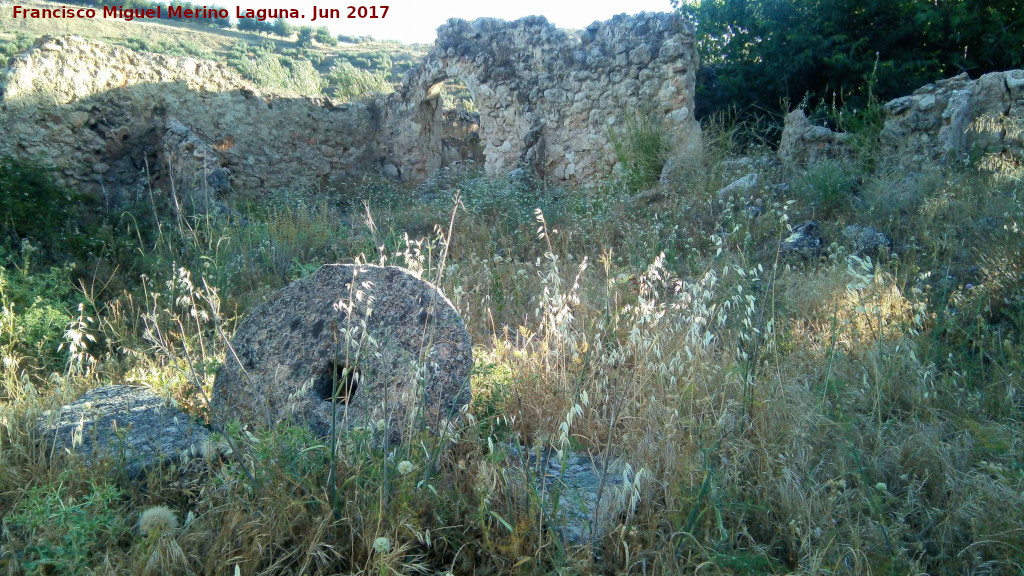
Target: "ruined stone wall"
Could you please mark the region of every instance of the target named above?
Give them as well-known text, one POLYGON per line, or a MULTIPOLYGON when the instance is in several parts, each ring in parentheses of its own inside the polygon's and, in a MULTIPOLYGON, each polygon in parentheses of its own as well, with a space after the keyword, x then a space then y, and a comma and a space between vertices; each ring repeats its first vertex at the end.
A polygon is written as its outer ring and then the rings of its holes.
POLYGON ((376 158, 377 115, 372 105, 357 103, 334 107, 323 101, 263 93, 229 67, 214 62, 142 53, 77 37, 43 38, 17 60, 0 79, 0 153, 40 159, 57 165, 62 182, 105 197, 135 193, 151 179, 183 174, 181 159, 163 155, 183 143, 169 132, 172 117, 181 124, 176 131, 182 139, 187 127, 192 145, 183 148, 194 154, 217 154, 213 161, 199 162, 196 166, 227 169, 213 176, 215 183, 227 179, 234 193, 257 194, 269 190, 315 184, 319 178, 359 173, 376 158))
POLYGON ((485 18, 474 21, 452 20, 440 28, 435 46, 419 66, 407 73, 401 89, 387 99, 381 145, 385 149, 390 170, 409 180, 421 180, 444 164, 440 88, 448 77, 462 81, 471 93, 480 115, 479 131, 487 174, 499 175, 518 167, 533 168, 542 176, 558 180, 586 180, 611 169, 615 161, 608 133, 622 125, 627 114, 650 112, 657 116, 682 148, 699 144, 699 128, 692 115, 697 56, 692 29, 673 14, 642 14, 593 24, 576 37, 554 27, 542 17, 529 17, 513 22, 485 18))
POLYGON ((824 126, 813 125, 803 110, 798 108, 787 114, 784 120, 784 128, 778 150, 778 156, 784 163, 802 166, 806 166, 826 159, 839 160, 851 158, 853 152, 850 146, 850 134, 835 132, 824 126))
POLYGON ((911 95, 893 100, 884 106, 889 115, 880 138, 885 151, 884 156, 900 167, 915 170, 929 165, 946 166, 967 161, 985 154, 1001 154, 1020 161, 1024 159, 1024 69, 986 74, 976 80, 970 80, 966 74, 939 81, 920 88, 911 95))
POLYGON ((654 114, 683 151, 699 144, 699 128, 692 115, 697 58, 692 29, 672 14, 642 14, 593 24, 576 37, 535 16, 510 23, 486 18, 471 23, 455 19, 439 29, 439 38, 429 55, 408 73, 399 92, 367 101, 336 106, 329 101, 265 93, 225 65, 209 61, 149 54, 72 36, 42 38, 0 75, 0 154, 39 159, 56 165, 62 183, 107 199, 139 194, 154 182, 165 188, 173 178, 188 186, 212 185, 215 192, 255 195, 282 188, 301 188, 382 168, 386 175, 413 182, 423 181, 437 169, 459 161, 480 161, 488 173, 497 176, 516 168, 528 168, 549 179, 586 181, 610 172, 616 160, 608 137, 632 114, 654 114), (439 95, 447 78, 462 80, 473 96, 479 115, 441 109, 439 95))

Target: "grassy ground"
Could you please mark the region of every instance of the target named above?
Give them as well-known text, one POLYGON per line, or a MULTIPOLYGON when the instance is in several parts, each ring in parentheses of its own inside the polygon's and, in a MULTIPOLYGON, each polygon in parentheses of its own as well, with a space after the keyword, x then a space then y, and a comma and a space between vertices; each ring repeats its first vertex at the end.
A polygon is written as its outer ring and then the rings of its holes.
POLYGON ((1024 203, 1020 166, 995 173, 973 169, 918 175, 865 171, 875 150, 865 149, 859 162, 826 162, 800 171, 754 160, 765 184, 744 198, 717 198, 741 154, 765 154, 736 146, 734 127, 707 124, 707 149, 672 182, 637 194, 636 172, 586 190, 465 175, 432 203, 400 185, 371 177, 322 192, 299 190, 216 213, 181 214, 164 191, 115 213, 99 214, 83 199, 61 199, 30 165, 6 169, 0 187, 47 189, 45 205, 18 208, 25 222, 52 222, 27 243, 6 232, 0 295, 0 515, 0 571, 7 574, 766 574, 1020 574, 1024 563, 1024 380, 1024 203), (190 476, 169 468, 137 483, 120 479, 116 465, 89 468, 32 440, 34 417, 94 386, 128 382, 172 396, 199 421, 207 418, 199 387, 208 392, 235 322, 255 302, 322 263, 357 260, 402 265, 441 285, 463 316, 474 342, 473 405, 442 451, 434 437, 414 427, 394 453, 382 454, 362 432, 343 438, 334 452, 300 428, 282 426, 271 432, 228 430, 236 450, 227 459, 208 453, 189 464, 190 476), (508 441, 623 457, 638 474, 622 496, 627 507, 607 536, 593 546, 563 548, 545 521, 537 495, 516 480, 500 446, 508 441), (821 258, 786 257, 778 248, 792 226, 809 218, 818 220, 831 243, 821 258), (837 239, 846 224, 875 225, 894 241, 894 252, 857 258, 837 239), (140 514, 152 506, 168 507, 140 524, 140 514))

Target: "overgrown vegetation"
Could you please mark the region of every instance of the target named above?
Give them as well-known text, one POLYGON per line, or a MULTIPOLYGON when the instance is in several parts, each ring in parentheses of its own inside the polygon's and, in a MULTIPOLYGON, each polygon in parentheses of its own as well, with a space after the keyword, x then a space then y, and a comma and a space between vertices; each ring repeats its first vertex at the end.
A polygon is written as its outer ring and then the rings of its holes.
POLYGON ((369 72, 355 67, 346 61, 342 61, 332 67, 327 76, 327 80, 332 90, 332 97, 341 101, 347 101, 365 98, 377 93, 388 93, 393 91, 393 85, 388 81, 386 72, 369 72))
POLYGON ((671 144, 656 115, 648 113, 640 113, 625 116, 619 126, 610 128, 609 135, 626 187, 633 192, 649 187, 658 181, 671 149, 671 144))
MULTIPOLYGON (((330 574, 336 573, 913 574, 1018 574, 1024 559, 1024 471, 1022 414, 1024 389, 1024 180, 996 165, 909 176, 872 171, 876 151, 865 145, 854 160, 787 170, 735 139, 743 129, 721 119, 704 125, 705 152, 660 186, 671 193, 636 195, 657 179, 663 157, 655 126, 625 125, 618 138, 623 174, 586 190, 468 173, 421 202, 415 192, 374 176, 320 191, 284 190, 258 204, 233 203, 215 213, 182 213, 168 193, 156 190, 142 202, 99 217, 90 229, 96 248, 47 263, 43 252, 62 251, 45 230, 26 243, 13 218, 0 282, 2 379, 0 399, 0 570, 13 574, 61 573, 330 574), (153 472, 142 484, 119 479, 116 462, 89 468, 35 440, 35 416, 95 386, 127 382, 168 393, 197 419, 209 416, 199 388, 208 392, 235 322, 254 302, 325 263, 360 260, 403 266, 440 285, 464 318, 474 343, 473 404, 445 441, 414 427, 385 455, 364 429, 341 435, 335 450, 302 427, 226 431, 238 453, 192 462, 201 473, 184 482, 173 467, 153 472), (515 477, 510 443, 619 456, 635 470, 624 510, 606 535, 592 546, 562 546, 536 494, 515 477), (814 217, 830 243, 820 259, 787 257, 778 248, 795 224, 814 217), (894 252, 854 257, 839 232, 848 224, 873 225, 893 240, 894 252), (738 164, 757 168, 763 183, 742 197, 717 198, 738 164), (160 530, 139 529, 138 516, 156 505, 177 516, 160 530)), ((16 178, 58 199, 68 196, 45 181, 16 178)))
POLYGON ((176 38, 172 40, 156 41, 135 37, 127 37, 120 40, 119 43, 133 50, 183 57, 191 57, 207 59, 215 59, 215 54, 203 45, 188 38, 176 38))
POLYGON ((30 35, 22 33, 16 33, 12 39, 5 41, 0 41, 0 69, 2 69, 10 64, 11 60, 20 53, 27 49, 32 44, 33 40, 30 35))
POLYGON ((851 111, 865 107, 869 85, 882 100, 894 99, 935 80, 968 71, 973 78, 987 72, 1024 67, 1024 14, 1016 0, 939 0, 931 3, 912 0, 873 0, 858 2, 823 0, 812 2, 796 0, 699 0, 691 2, 673 0, 679 11, 696 25, 701 62, 697 90, 697 118, 705 118, 736 106, 744 118, 765 114, 777 116, 785 101, 791 107, 803 101, 812 108, 837 104, 851 111))
POLYGON ((262 88, 272 91, 317 97, 322 95, 326 84, 325 80, 308 59, 283 57, 275 54, 276 44, 272 41, 266 40, 257 46, 240 42, 235 45, 227 62, 234 67, 244 76, 262 88))

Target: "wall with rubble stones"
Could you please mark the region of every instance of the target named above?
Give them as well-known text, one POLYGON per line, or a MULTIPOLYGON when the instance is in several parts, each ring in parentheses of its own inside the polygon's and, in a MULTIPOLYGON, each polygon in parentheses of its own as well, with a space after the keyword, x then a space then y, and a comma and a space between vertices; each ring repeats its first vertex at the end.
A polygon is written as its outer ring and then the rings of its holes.
MULTIPOLYGON (((881 151, 879 168, 918 171, 928 168, 948 168, 971 163, 986 165, 986 160, 995 159, 994 165, 1020 165, 1024 160, 1024 69, 986 74, 975 80, 970 79, 966 73, 923 86, 910 95, 895 99, 885 104, 885 125, 879 136, 881 151)), ((778 154, 779 158, 788 164, 804 165, 824 159, 849 159, 855 156, 850 135, 812 124, 802 110, 798 109, 787 115, 778 154)))
POLYGON ((216 156, 195 164, 206 169, 224 168, 213 178, 217 183, 226 179, 235 193, 256 194, 264 190, 314 184, 321 179, 361 173, 376 156, 377 115, 372 104, 354 103, 335 106, 326 101, 264 93, 226 65, 208 61, 143 53, 74 36, 44 38, 17 59, 5 74, 0 75, 0 154, 39 159, 57 165, 60 181, 88 193, 110 197, 139 193, 150 182, 178 173, 169 163, 184 165, 163 153, 182 144, 188 128, 188 154, 216 156), (173 117, 179 124, 169 135, 173 117), (179 141, 168 143, 178 133, 179 141))
POLYGON ((893 100, 885 105, 888 117, 880 137, 887 156, 903 168, 918 169, 927 165, 951 165, 979 159, 987 154, 1001 155, 1019 161, 1024 159, 1024 69, 986 74, 973 81, 965 74, 924 86, 910 95, 893 100))
POLYGON ((512 22, 490 19, 472 21, 452 20, 438 29, 438 40, 425 59, 405 76, 402 88, 387 100, 382 138, 389 170, 407 179, 421 180, 446 163, 442 150, 440 90, 445 79, 457 79, 467 86, 479 111, 479 134, 487 174, 500 175, 516 168, 531 168, 547 179, 584 181, 610 170, 616 161, 608 134, 620 128, 629 114, 653 114, 665 127, 682 150, 699 146, 699 128, 693 117, 694 84, 698 61, 693 32, 677 15, 659 14, 621 15, 605 22, 596 22, 576 35, 556 28, 542 17, 529 17, 512 22))
POLYGON ((74 36, 44 37, 0 74, 0 154, 39 159, 56 165, 61 183, 110 199, 140 194, 155 181, 166 189, 175 178, 186 184, 254 195, 273 189, 311 186, 376 170, 407 181, 420 182, 442 167, 465 159, 482 163, 487 173, 499 175, 516 168, 528 168, 549 179, 586 181, 609 172, 616 161, 609 138, 633 114, 650 114, 662 123, 683 150, 699 145, 699 129, 692 115, 697 56, 691 28, 672 14, 645 14, 596 23, 575 35, 555 28, 540 16, 509 22, 485 18, 472 22, 452 20, 440 28, 435 48, 407 76, 397 93, 361 102, 333 105, 330 101, 263 92, 228 66, 210 61, 143 53, 74 36), (441 108, 439 94, 447 78, 463 81, 473 96, 479 116, 441 108))

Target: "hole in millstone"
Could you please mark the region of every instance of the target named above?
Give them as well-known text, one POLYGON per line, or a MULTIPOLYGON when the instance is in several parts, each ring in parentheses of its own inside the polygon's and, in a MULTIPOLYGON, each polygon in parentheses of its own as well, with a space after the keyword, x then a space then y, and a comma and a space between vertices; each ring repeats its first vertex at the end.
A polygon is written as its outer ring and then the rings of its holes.
POLYGON ((360 372, 355 368, 339 362, 331 361, 319 374, 314 384, 317 397, 324 401, 330 402, 336 400, 337 404, 344 405, 350 402, 356 392, 360 378, 360 372))

